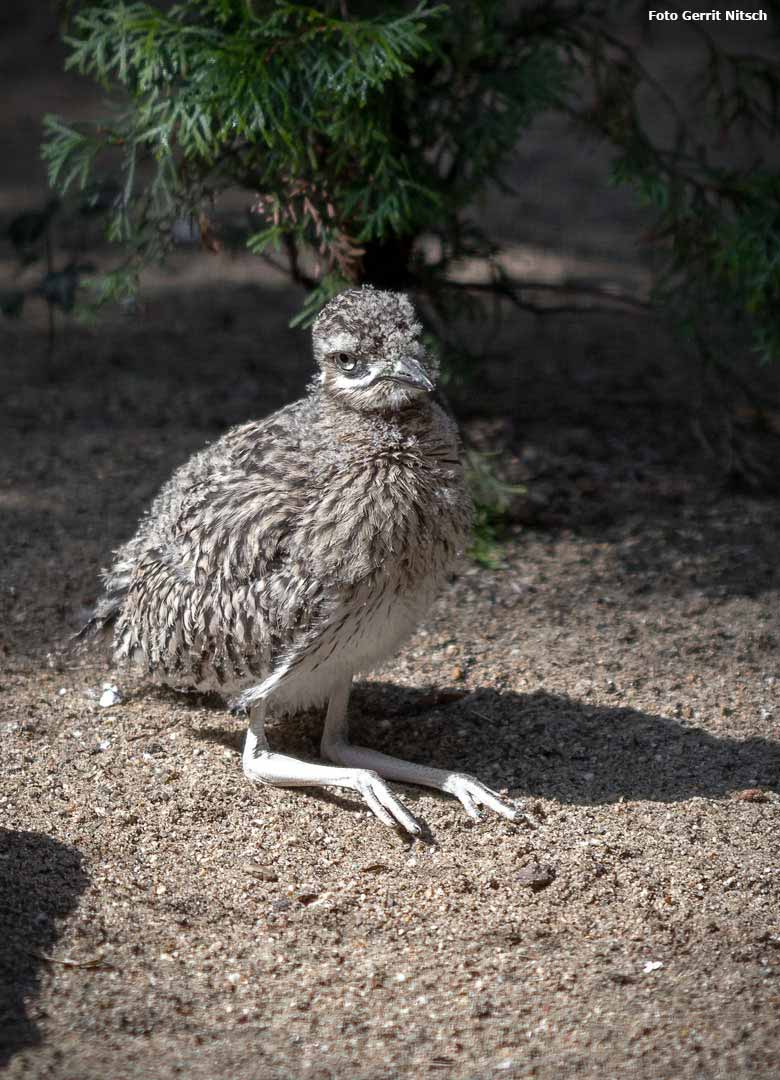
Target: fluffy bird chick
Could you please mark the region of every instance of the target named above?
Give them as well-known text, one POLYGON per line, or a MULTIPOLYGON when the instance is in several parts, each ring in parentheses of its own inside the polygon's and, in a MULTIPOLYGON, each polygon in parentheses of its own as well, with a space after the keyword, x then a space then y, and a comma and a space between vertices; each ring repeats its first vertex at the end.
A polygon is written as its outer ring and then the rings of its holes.
POLYGON ((352 679, 392 655, 424 615, 467 538, 471 515, 453 423, 431 397, 437 370, 420 342, 421 329, 407 296, 365 288, 341 293, 324 308, 312 328, 318 372, 306 396, 262 420, 235 427, 176 471, 104 576, 106 591, 89 625, 114 627, 114 660, 139 665, 155 680, 180 689, 217 690, 251 709, 242 765, 250 780, 281 786, 333 786, 357 791, 380 820, 417 835, 421 826, 386 785, 383 778, 433 787, 454 794, 473 818, 481 804, 512 820, 518 811, 469 775, 416 765, 348 742, 347 709, 352 679), (335 765, 308 763, 270 750, 263 730, 267 708, 284 714, 327 703, 321 754, 335 765))

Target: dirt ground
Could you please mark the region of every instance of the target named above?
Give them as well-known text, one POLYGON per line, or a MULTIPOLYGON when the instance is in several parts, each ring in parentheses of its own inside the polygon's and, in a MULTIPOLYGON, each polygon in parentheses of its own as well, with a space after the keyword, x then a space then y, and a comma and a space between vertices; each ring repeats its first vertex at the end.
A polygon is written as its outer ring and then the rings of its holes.
MULTIPOLYGON (((528 488, 495 570, 466 563, 401 654, 358 686, 352 709, 357 738, 391 753, 472 772, 524 801, 528 822, 470 821, 453 801, 416 788, 396 788, 431 831, 425 841, 411 842, 383 827, 352 798, 251 787, 240 773, 243 721, 209 698, 177 696, 116 672, 97 650, 76 657, 62 648, 96 596, 98 573, 173 467, 232 423, 261 415, 301 393, 311 365, 306 334, 286 327, 301 297, 253 259, 183 255, 169 271, 151 275, 139 317, 61 330, 54 357, 47 356, 43 311, 0 327, 0 552, 0 692, 3 765, 0 789, 0 1066, 18 1080, 330 1078, 495 1077, 770 1078, 780 1071, 780 758, 779 497, 726 486, 721 465, 706 457, 694 418, 698 382, 681 348, 655 320, 631 313, 509 321, 487 344, 480 379, 455 393, 455 403, 474 441, 500 452, 501 469, 528 488), (99 707, 104 682, 121 686, 121 704, 99 707)), ((644 219, 625 196, 602 189, 603 156, 543 132, 518 152, 521 204, 485 207, 510 240, 519 272, 595 277, 641 294, 647 270, 632 241, 644 219)), ((96 106, 87 89, 59 74, 57 47, 41 20, 2 40, 0 127, 6 150, 0 194, 0 225, 42 196, 35 144, 42 110, 87 114, 96 106)), ((272 729, 274 746, 316 759, 321 716, 309 713, 272 729)), ((743 448, 776 472, 780 437, 745 427, 746 403, 735 398, 728 406, 743 448)), ((0 251, 3 284, 13 279, 11 252, 0 251)), ((770 372, 761 393, 778 396, 770 372)))

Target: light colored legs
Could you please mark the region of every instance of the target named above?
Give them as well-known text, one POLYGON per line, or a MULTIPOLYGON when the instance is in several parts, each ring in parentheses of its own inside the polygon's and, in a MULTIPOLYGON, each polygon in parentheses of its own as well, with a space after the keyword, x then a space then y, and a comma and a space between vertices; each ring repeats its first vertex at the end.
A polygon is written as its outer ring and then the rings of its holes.
POLYGON ((322 756, 340 765, 369 770, 387 779, 431 787, 456 796, 472 818, 479 819, 479 805, 485 806, 512 821, 522 815, 519 810, 503 800, 497 793, 470 775, 420 765, 390 756, 349 742, 347 710, 351 680, 345 680, 330 697, 321 745, 322 756))
POLYGON ((349 742, 347 712, 351 681, 351 676, 338 685, 330 697, 321 744, 322 756, 336 764, 332 766, 305 762, 270 750, 264 731, 266 704, 262 701, 252 707, 242 761, 244 773, 251 780, 278 786, 332 786, 352 790, 359 794, 378 818, 387 825, 399 826, 415 836, 421 832, 421 826, 388 788, 381 778, 431 787, 456 796, 472 818, 479 819, 479 806, 488 807, 509 820, 514 820, 522 816, 519 810, 502 799, 497 793, 470 775, 415 764, 349 742))
MULTIPOLYGON (((363 768, 341 768, 302 761, 270 750, 264 732, 266 704, 262 701, 252 708, 242 759, 244 773, 251 780, 278 786, 331 786, 350 789, 361 795, 369 807, 382 822, 391 826, 399 825, 414 836, 421 832, 421 826, 387 787, 376 772, 363 768)), ((347 682, 346 693, 348 698, 349 686, 347 682)))

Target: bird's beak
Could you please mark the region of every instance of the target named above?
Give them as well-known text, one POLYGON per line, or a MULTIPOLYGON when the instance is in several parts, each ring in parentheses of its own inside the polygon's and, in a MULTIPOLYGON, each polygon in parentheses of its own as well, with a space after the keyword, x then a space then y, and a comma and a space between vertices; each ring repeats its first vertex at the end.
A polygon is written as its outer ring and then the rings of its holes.
POLYGON ((382 378, 408 385, 430 392, 434 391, 434 385, 419 362, 411 358, 407 357, 395 363, 392 369, 383 374, 382 378))

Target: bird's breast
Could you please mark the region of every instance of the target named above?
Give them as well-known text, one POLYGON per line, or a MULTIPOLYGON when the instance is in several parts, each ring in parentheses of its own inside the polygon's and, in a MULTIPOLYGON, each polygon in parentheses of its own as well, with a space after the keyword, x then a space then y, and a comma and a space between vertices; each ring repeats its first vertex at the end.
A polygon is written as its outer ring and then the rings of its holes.
POLYGON ((444 574, 464 544, 469 522, 469 506, 458 461, 442 462, 398 448, 343 460, 314 487, 312 503, 302 522, 303 537, 313 538, 312 554, 321 569, 327 569, 345 581, 362 579, 373 574, 397 580, 400 587, 412 588, 424 577, 444 574))

